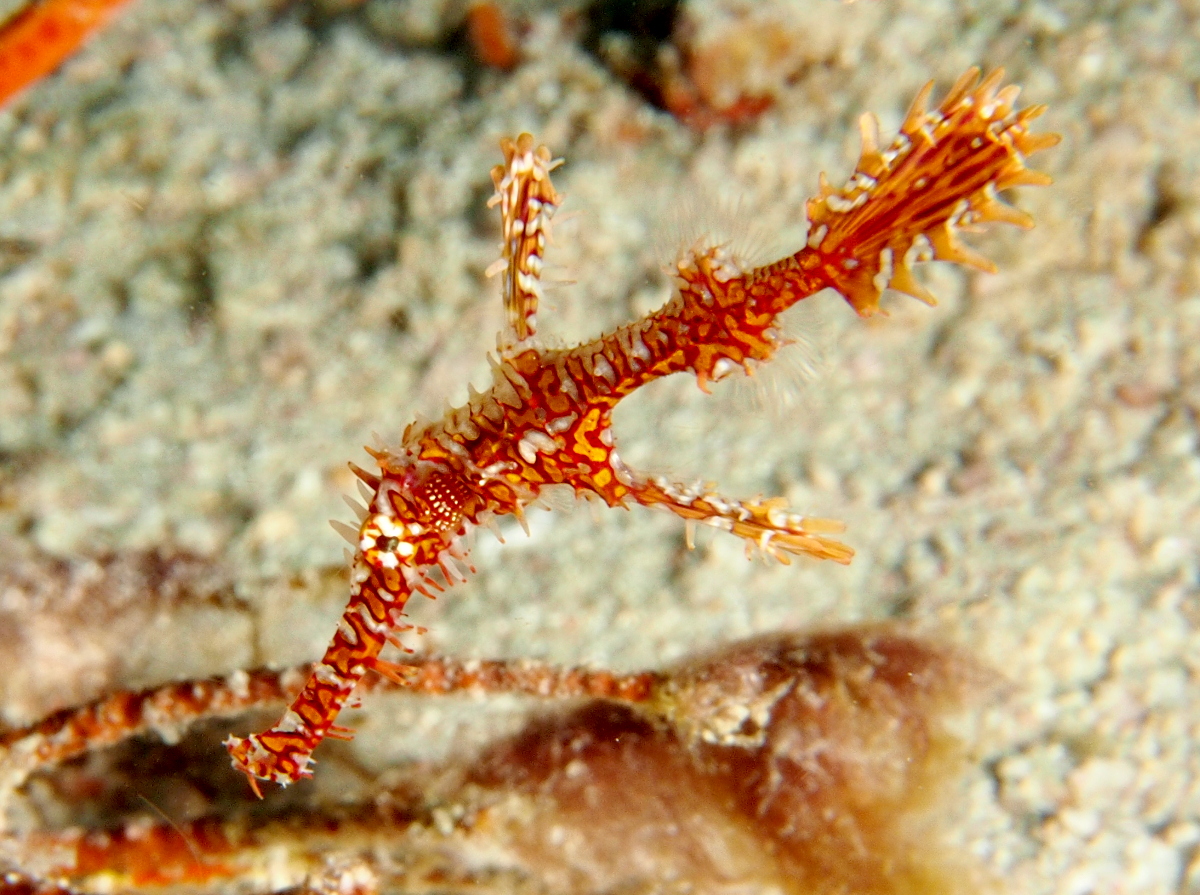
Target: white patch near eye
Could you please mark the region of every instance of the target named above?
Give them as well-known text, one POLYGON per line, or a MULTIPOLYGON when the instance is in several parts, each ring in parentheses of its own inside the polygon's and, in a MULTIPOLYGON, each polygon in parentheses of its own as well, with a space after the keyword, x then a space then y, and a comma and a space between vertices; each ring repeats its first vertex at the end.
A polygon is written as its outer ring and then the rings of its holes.
POLYGON ((414 546, 409 541, 400 541, 397 545, 395 549, 398 554, 405 557, 409 557, 414 554, 415 550, 414 546))
POLYGON ((398 538, 403 536, 405 532, 403 527, 398 525, 389 517, 380 515, 373 520, 382 534, 387 537, 394 537, 398 538))

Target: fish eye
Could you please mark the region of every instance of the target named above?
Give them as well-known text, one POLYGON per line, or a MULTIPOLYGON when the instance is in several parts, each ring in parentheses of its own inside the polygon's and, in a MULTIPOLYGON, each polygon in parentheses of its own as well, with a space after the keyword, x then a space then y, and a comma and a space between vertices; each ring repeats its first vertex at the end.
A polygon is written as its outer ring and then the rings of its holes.
POLYGON ((376 539, 376 548, 381 551, 387 553, 393 552, 397 547, 399 542, 398 538, 389 536, 379 535, 376 539))

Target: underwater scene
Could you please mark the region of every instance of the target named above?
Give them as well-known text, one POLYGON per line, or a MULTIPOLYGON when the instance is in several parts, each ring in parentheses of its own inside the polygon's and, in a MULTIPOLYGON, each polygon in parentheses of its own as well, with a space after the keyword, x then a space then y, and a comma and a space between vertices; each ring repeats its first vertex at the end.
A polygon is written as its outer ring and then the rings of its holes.
POLYGON ((0 893, 470 893, 474 895, 1200 893, 1200 157, 1200 3, 1025 0, 0 0, 0 893))

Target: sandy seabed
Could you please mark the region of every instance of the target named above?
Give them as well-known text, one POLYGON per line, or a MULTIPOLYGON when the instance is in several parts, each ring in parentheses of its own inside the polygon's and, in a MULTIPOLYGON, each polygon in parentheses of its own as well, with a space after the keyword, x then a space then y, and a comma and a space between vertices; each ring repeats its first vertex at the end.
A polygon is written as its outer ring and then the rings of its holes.
MULTIPOLYGON (((804 238, 803 204, 823 170, 838 182, 858 155, 857 114, 872 109, 893 132, 913 94, 932 77, 943 91, 968 65, 1004 66, 1065 142, 1031 162, 1057 182, 1014 197, 1038 222, 1032 233, 997 226, 970 240, 1001 267, 990 276, 929 264, 922 277, 942 301, 934 310, 894 293, 884 299, 891 318, 862 323, 831 293, 798 310, 793 331, 809 335, 811 375, 768 379, 758 392, 724 383, 708 398, 684 377, 656 384, 618 410, 622 455, 633 467, 714 481, 729 495, 783 494, 799 511, 846 521, 853 565, 747 562, 736 539, 705 533, 688 553, 679 520, 638 510, 535 513, 530 539, 507 527, 505 547, 484 533, 472 555, 479 574, 441 600, 414 606, 425 647, 461 656, 523 656, 628 669, 659 666, 693 649, 761 632, 889 618, 960 645, 1011 684, 989 716, 963 797, 963 842, 1013 893, 1200 893, 1200 261, 1200 5, 1186 2, 695 2, 688 7, 698 43, 715 42, 749 14, 784 36, 769 76, 776 104, 752 124, 697 133, 649 105, 578 45, 559 3, 523 3, 525 61, 510 74, 479 70, 443 49, 458 4, 381 1, 310 15, 283 2, 140 0, 62 70, 0 114, 0 547, 10 558, 0 576, 0 711, 13 724, 115 688, 316 657, 343 607, 342 543, 329 527, 372 432, 393 441, 418 410, 433 415, 484 382, 501 317, 497 284, 482 275, 497 255, 497 223, 485 207, 499 138, 528 129, 566 160, 555 181, 568 198, 555 232, 541 332, 563 343, 594 335, 666 300, 666 265, 686 233, 753 226, 748 252, 792 251, 804 238), (71 560, 150 549, 211 561, 208 592, 100 607, 41 593, 12 572, 35 555, 71 560)), ((360 737, 342 753, 359 768, 381 769, 407 755, 435 753, 461 734, 448 709, 394 700, 353 716, 360 737)), ((329 790, 348 785, 330 760, 329 790)))

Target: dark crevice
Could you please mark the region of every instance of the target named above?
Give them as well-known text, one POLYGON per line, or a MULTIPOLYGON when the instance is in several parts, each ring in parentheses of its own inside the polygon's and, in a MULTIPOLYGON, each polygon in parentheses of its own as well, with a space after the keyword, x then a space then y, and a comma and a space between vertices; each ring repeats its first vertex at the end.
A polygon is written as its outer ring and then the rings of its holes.
POLYGON ((32 258, 38 252, 41 247, 39 243, 32 240, 18 237, 11 237, 7 238, 0 238, 0 276, 20 266, 32 258))
POLYGON ((1154 180, 1154 197, 1146 219, 1140 229, 1135 240, 1135 245, 1138 252, 1145 254, 1151 249, 1151 244, 1155 231, 1165 222, 1179 212, 1183 202, 1177 190, 1177 186, 1180 181, 1179 173, 1173 164, 1168 163, 1161 166, 1156 173, 1154 180))
POLYGON ((409 333, 411 326, 411 322, 406 309, 402 307, 398 307, 390 312, 387 319, 389 327, 393 333, 400 335, 409 333))
POLYGON ((186 312, 189 328, 193 331, 208 325, 214 316, 216 307, 216 287, 208 260, 210 253, 207 239, 202 234, 193 243, 187 259, 187 268, 184 274, 184 280, 189 289, 191 297, 186 308, 186 312))
POLYGON ((248 52, 244 36, 246 29, 241 17, 233 27, 214 36, 213 41, 213 57, 217 68, 223 70, 228 69, 236 63, 244 61, 248 52))
POLYGON ((450 33, 445 41, 434 49, 442 55, 448 56, 458 67, 463 79, 462 84, 461 99, 465 101, 480 98, 488 77, 496 71, 485 65, 478 59, 475 51, 470 42, 470 36, 465 22, 450 33))
POLYGON ((364 239, 352 247, 355 258, 356 268, 356 278, 361 283, 366 283, 375 277, 380 271, 393 264, 396 260, 394 240, 386 238, 364 239))
POLYGON ((672 40, 681 4, 678 0, 594 0, 583 10, 583 27, 579 42, 585 50, 657 108, 665 109, 660 62, 662 47, 672 40))

